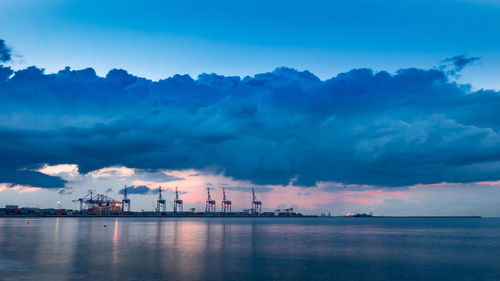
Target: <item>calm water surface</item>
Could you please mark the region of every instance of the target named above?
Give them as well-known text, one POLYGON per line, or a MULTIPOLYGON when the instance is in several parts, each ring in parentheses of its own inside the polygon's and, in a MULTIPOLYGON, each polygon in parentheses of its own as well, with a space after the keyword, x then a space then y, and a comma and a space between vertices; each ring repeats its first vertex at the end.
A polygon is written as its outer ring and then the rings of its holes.
POLYGON ((183 219, 147 218, 0 218, 0 280, 239 280, 464 280, 500 280, 500 219, 347 219, 343 218, 325 219, 217 219, 189 218, 183 219))

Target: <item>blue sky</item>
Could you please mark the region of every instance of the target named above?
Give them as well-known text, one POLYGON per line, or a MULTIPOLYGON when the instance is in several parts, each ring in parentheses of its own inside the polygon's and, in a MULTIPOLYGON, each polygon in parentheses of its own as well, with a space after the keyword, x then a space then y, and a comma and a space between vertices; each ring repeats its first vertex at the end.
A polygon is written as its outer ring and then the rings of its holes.
POLYGON ((256 187, 267 211, 286 206, 310 213, 330 212, 337 214, 355 211, 412 215, 478 215, 500 216, 500 152, 500 123, 497 117, 500 104, 500 35, 500 5, 492 1, 307 1, 138 1, 7 1, 2 1, 0 13, 0 155, 9 161, 0 162, 0 205, 30 201, 38 206, 53 206, 57 200, 70 209, 74 197, 83 195, 91 188, 119 199, 122 185, 139 187, 140 193, 133 194, 133 209, 151 208, 152 190, 161 185, 170 190, 165 195, 172 197, 172 187, 179 186, 187 205, 203 207, 205 186, 212 186, 217 197, 222 186, 227 188, 236 207, 248 208, 248 190, 256 187))
POLYGON ((481 62, 465 70, 460 81, 478 88, 500 88, 496 78, 500 73, 500 39, 498 35, 500 4, 486 0, 473 1, 457 0, 435 1, 270 1, 26 1, 2 1, 0 36, 10 44, 18 56, 12 66, 18 69, 32 64, 45 68, 51 73, 68 66, 78 69, 91 66, 102 76, 115 67, 123 68, 134 74, 157 80, 178 73, 185 73, 195 76, 203 72, 230 75, 251 75, 272 70, 278 66, 287 66, 312 72, 324 79, 353 68, 362 67, 393 72, 400 68, 411 67, 429 68, 438 65, 442 59, 461 54, 482 57, 481 62))

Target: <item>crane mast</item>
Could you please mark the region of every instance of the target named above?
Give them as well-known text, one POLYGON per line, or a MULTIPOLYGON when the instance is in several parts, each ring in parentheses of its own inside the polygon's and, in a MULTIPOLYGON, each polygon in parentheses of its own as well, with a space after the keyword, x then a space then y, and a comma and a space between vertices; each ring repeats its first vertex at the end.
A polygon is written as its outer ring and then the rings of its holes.
POLYGON ((232 202, 226 198, 225 188, 223 188, 223 195, 222 208, 222 212, 225 213, 229 213, 231 212, 231 208, 232 202))
POLYGON ((262 202, 257 200, 255 195, 254 188, 252 188, 252 210, 254 214, 260 214, 262 211, 262 202))
POLYGON ((210 189, 211 188, 207 187, 207 191, 208 197, 206 203, 206 207, 205 212, 208 213, 212 213, 216 212, 216 201, 211 198, 210 189))
POLYGON ((157 201, 156 211, 157 213, 162 212, 166 212, 166 201, 162 196, 162 191, 161 186, 159 186, 158 191, 159 191, 159 195, 157 201))
POLYGON ((176 194, 174 202, 174 212, 183 212, 183 200, 182 200, 179 198, 178 189, 176 186, 175 194, 176 194))

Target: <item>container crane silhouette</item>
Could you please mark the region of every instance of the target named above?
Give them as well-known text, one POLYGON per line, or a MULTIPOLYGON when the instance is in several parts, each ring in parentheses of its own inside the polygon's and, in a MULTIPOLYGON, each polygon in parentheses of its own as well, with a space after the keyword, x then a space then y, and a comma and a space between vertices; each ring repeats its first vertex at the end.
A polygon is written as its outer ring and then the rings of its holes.
POLYGON ((223 195, 222 208, 222 212, 224 213, 231 212, 231 208, 232 202, 226 198, 225 188, 223 188, 223 195))
POLYGON ((180 200, 179 198, 178 189, 176 186, 175 194, 176 194, 174 202, 174 211, 175 213, 179 211, 179 212, 183 212, 183 200, 180 200))
POLYGON ((127 208, 127 212, 130 212, 130 204, 131 200, 128 198, 127 193, 127 187, 125 184, 124 192, 124 196, 122 200, 122 212, 126 211, 125 210, 125 206, 127 208))
POLYGON ((257 201, 254 190, 254 188, 252 188, 252 209, 256 215, 262 212, 262 203, 261 201, 257 201))
POLYGON ((166 201, 162 196, 162 192, 161 185, 158 189, 159 191, 159 195, 157 201, 156 212, 166 212, 166 201))
POLYGON ((71 201, 74 202, 80 202, 80 211, 84 210, 83 209, 83 203, 89 204, 89 202, 92 202, 93 196, 93 191, 89 191, 89 193, 83 197, 71 201))
POLYGON ((210 189, 208 186, 207 189, 208 197, 206 203, 206 207, 205 212, 208 213, 212 213, 216 211, 216 201, 211 198, 210 189))
POLYGON ((106 214, 110 212, 116 212, 121 210, 121 202, 113 199, 103 194, 98 194, 94 196, 93 191, 89 191, 88 195, 78 199, 72 201, 75 202, 80 202, 80 211, 84 210, 83 209, 83 204, 86 204, 88 210, 93 209, 91 210, 106 214))

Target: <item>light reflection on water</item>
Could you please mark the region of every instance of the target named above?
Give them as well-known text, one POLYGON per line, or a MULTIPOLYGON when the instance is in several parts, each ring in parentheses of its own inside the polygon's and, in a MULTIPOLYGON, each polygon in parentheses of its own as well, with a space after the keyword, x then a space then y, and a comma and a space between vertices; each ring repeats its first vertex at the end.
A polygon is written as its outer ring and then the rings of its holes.
POLYGON ((265 219, 135 218, 0 218, 0 280, 227 280, 452 280, 500 280, 500 219, 265 219))

